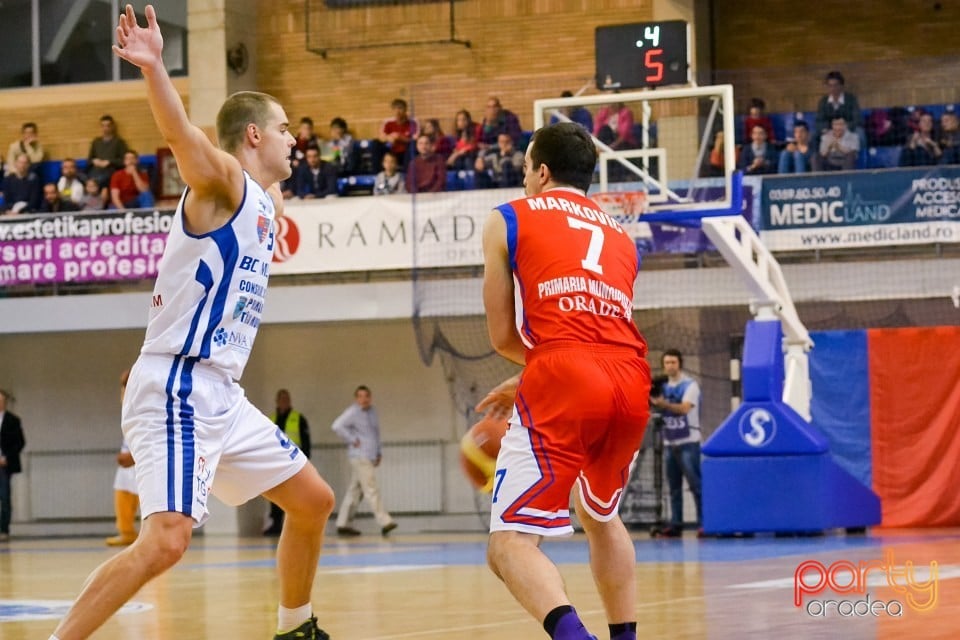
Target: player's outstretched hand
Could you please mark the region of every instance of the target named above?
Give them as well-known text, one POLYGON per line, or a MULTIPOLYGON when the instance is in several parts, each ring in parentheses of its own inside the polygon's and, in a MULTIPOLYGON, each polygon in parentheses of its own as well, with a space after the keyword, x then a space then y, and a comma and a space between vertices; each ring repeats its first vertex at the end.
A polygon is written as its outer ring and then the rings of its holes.
POLYGON ((115 54, 119 57, 144 70, 153 68, 158 65, 162 65, 162 57, 163 39, 158 25, 155 11, 152 5, 147 5, 145 9, 147 24, 145 28, 139 26, 132 6, 128 4, 120 17, 116 28, 117 44, 112 47, 115 54))
POLYGON ((507 419, 511 417, 515 401, 517 389, 519 384, 520 375, 518 374, 506 380, 498 385, 493 389, 476 405, 475 410, 488 416, 495 419, 507 419))

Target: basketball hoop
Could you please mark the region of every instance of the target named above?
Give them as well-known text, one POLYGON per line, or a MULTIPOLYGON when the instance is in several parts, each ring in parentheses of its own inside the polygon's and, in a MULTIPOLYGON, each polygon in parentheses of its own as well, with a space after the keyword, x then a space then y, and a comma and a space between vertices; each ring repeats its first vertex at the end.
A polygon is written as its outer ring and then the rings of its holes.
POLYGON ((640 216, 647 212, 647 193, 642 191, 629 191, 615 192, 611 191, 598 193, 589 196, 604 212, 622 223, 637 222, 640 216))

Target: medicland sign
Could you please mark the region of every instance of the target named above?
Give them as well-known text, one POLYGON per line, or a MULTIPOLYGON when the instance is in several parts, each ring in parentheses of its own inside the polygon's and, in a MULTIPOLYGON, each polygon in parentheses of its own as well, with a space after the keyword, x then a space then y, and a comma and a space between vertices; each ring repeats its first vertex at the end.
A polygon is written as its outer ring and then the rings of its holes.
POLYGON ((910 244, 960 243, 960 167, 944 167, 817 174, 765 178, 762 182, 760 236, 765 245, 772 251, 836 249, 860 247, 877 247, 910 244))

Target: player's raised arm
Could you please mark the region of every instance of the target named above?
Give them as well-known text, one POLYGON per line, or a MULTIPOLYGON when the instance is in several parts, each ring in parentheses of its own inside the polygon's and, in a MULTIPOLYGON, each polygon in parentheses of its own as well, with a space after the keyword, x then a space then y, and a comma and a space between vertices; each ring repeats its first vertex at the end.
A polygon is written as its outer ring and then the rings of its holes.
MULTIPOLYGON (((139 27, 132 5, 127 5, 119 19, 116 31, 118 44, 112 47, 116 55, 141 69, 146 83, 148 100, 159 130, 175 156, 181 176, 200 199, 216 199, 231 209, 242 200, 243 193, 243 174, 239 161, 213 144, 200 128, 190 122, 182 101, 164 67, 162 59, 163 41, 153 5, 146 5, 147 27, 139 27)), ((190 218, 191 227, 199 228, 209 227, 212 221, 196 220, 190 218)), ((212 216, 214 208, 202 210, 212 216)))
POLYGON ((484 276, 483 285, 483 297, 487 320, 487 326, 492 345, 499 354, 518 364, 525 364, 525 348, 516 329, 516 317, 514 303, 514 282, 506 242, 506 224, 502 216, 497 210, 488 217, 483 230, 484 276))

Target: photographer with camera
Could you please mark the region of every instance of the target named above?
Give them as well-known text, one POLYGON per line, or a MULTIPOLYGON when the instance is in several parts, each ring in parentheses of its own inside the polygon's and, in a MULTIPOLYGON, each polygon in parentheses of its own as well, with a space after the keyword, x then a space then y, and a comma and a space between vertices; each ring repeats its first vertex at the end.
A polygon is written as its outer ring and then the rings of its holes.
MULTIPOLYGON (((682 371, 683 359, 681 352, 676 349, 667 349, 662 356, 661 363, 666 380, 655 396, 656 385, 651 390, 651 404, 662 414, 666 469, 670 495, 671 516, 669 525, 653 533, 655 537, 681 537, 683 524, 683 478, 685 477, 695 501, 698 529, 702 520, 700 453, 701 433, 699 416, 701 393, 698 382, 682 371)), ((698 535, 702 535, 702 530, 698 530, 698 535)))

